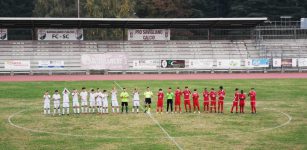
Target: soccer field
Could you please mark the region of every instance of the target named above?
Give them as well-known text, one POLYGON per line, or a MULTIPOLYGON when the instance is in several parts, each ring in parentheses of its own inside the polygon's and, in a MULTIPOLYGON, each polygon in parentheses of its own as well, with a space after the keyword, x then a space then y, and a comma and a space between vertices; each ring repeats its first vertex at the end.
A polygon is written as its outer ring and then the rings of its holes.
MULTIPOLYGON (((0 149, 116 149, 186 149, 299 149, 307 149, 307 79, 245 79, 243 80, 203 80, 181 81, 115 81, 96 81, 64 82, 1 82, 0 87, 0 115, 1 119, 0 130, 0 149), (148 85, 155 94, 160 87, 166 92, 168 87, 174 88, 188 86, 192 89, 197 88, 200 93, 204 87, 217 89, 220 85, 224 86, 226 93, 224 114, 207 113, 195 114, 191 113, 173 114, 158 114, 154 113, 150 115, 142 113, 136 114, 131 113, 132 104, 130 99, 128 114, 112 114, 105 115, 87 114, 64 116, 43 116, 43 101, 42 97, 45 90, 53 91, 58 88, 61 92, 65 86, 70 89, 76 88, 81 89, 84 85, 87 89, 96 88, 111 90, 114 85, 118 90, 125 86, 130 93, 135 86, 143 92, 148 85), (235 88, 243 89, 246 93, 253 86, 257 92, 257 115, 249 114, 250 107, 248 99, 245 114, 233 114, 229 113, 235 88)), ((152 111, 155 111, 156 99, 155 95, 152 111)), ((200 103, 204 102, 201 95, 200 103)), ((166 109, 166 99, 164 105, 166 109)), ((50 107, 53 108, 53 102, 50 107)))

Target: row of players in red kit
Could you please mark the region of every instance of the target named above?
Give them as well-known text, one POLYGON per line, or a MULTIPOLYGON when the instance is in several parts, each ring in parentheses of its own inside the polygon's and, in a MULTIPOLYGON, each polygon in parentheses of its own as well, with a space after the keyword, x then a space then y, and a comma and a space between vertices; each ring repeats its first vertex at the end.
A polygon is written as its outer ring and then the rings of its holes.
MULTIPOLYGON (((216 92, 213 87, 209 92, 206 87, 202 93, 204 102, 203 103, 204 111, 211 112, 215 111, 213 112, 223 113, 224 111, 224 98, 225 100, 226 93, 222 86, 221 85, 219 91, 216 92), (217 107, 217 112, 216 109, 216 102, 218 98, 217 107)), ((184 102, 184 107, 186 112, 191 112, 191 104, 190 99, 192 96, 193 102, 194 114, 197 110, 199 114, 200 113, 200 109, 199 100, 200 96, 195 88, 193 93, 192 93, 187 86, 182 92, 179 87, 178 87, 174 94, 175 100, 175 112, 181 112, 181 97, 183 94, 184 102)), ((234 94, 233 103, 230 111, 232 114, 235 107, 236 113, 238 113, 238 104, 240 109, 240 113, 244 113, 245 101, 247 96, 249 96, 250 97, 251 107, 251 113, 256 113, 256 93, 253 87, 250 91, 246 97, 246 95, 242 89, 240 93, 238 88, 236 88, 234 94)), ((160 110, 162 113, 164 95, 161 89, 160 89, 158 93, 157 112, 160 110)), ((171 92, 171 88, 169 88, 169 90, 166 96, 168 100, 167 105, 167 111, 168 111, 171 92)), ((173 111, 172 108, 172 101, 170 105, 171 107, 171 112, 173 111)))

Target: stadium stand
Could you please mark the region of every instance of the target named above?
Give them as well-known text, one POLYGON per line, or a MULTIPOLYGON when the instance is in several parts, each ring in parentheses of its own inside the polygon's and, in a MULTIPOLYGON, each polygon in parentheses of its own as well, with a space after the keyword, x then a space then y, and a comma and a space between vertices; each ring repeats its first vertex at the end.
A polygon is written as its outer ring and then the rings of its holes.
MULTIPOLYGON (((217 72, 248 72, 253 71, 257 72, 282 71, 303 71, 306 69, 297 67, 291 68, 273 68, 271 61, 270 68, 244 68, 246 59, 269 58, 272 62, 272 58, 307 58, 307 39, 264 39, 263 37, 258 39, 226 40, 212 40, 208 39, 202 40, 181 40, 159 41, 129 41, 125 40, 111 41, 39 41, 35 40, 27 41, 18 41, 12 40, 4 41, 0 41, 0 74, 49 74, 93 74, 97 73, 101 74, 116 73, 178 73, 217 72), (94 70, 82 68, 81 60, 82 54, 105 54, 107 53, 123 53, 127 56, 129 68, 122 70, 94 70), (181 69, 170 69, 160 68, 157 62, 157 69, 137 69, 133 68, 133 60, 152 60, 158 62, 165 59, 176 60, 203 59, 213 59, 213 68, 205 69, 189 69, 188 67, 181 69), (4 69, 4 63, 10 60, 30 60, 31 64, 31 69, 13 70, 4 69), (218 59, 240 59, 242 68, 236 69, 221 69, 216 67, 218 59), (57 60, 65 62, 64 68, 42 69, 38 67, 38 62, 44 60, 57 60)), ((253 19, 239 20, 234 19, 216 20, 193 20, 192 18, 191 22, 196 23, 200 26, 207 27, 213 27, 214 24, 219 28, 228 27, 232 25, 232 21, 241 22, 244 27, 249 26, 253 31, 253 27, 266 20, 251 20, 253 19)), ((24 22, 28 19, 21 18, 13 19, 0 18, 0 25, 5 26, 5 22, 15 23, 15 26, 28 26, 49 27, 47 24, 40 24, 40 21, 51 21, 47 19, 42 20, 38 19, 31 22, 24 22)), ((176 27, 182 28, 184 23, 188 25, 184 27, 190 28, 189 21, 182 20, 178 20, 174 23, 166 20, 159 20, 159 23, 167 23, 176 27)), ((139 23, 140 28, 145 27, 149 24, 154 24, 157 22, 152 22, 148 23, 149 20, 132 20, 131 26, 139 23)), ((96 25, 101 21, 110 21, 109 26, 114 20, 78 20, 78 23, 87 28, 87 25, 81 21, 97 21, 95 22, 90 22, 90 25, 96 25)), ((122 27, 129 27, 129 20, 116 20, 122 27)), ((67 24, 71 25, 72 20, 66 19, 67 24)), ((64 21, 63 27, 66 27, 64 21)))
MULTIPOLYGON (((61 69, 52 70, 56 73, 84 73, 88 70, 82 70, 80 60, 82 54, 98 54, 112 52, 124 52, 128 57, 129 66, 132 66, 132 60, 145 60, 178 59, 241 59, 243 64, 244 60, 250 58, 262 58, 260 51, 257 48, 257 44, 251 40, 240 40, 238 41, 222 40, 213 41, 203 40, 197 41, 168 41, 164 42, 158 41, 144 41, 140 42, 130 41, 82 41, 74 42, 68 41, 64 42, 44 41, 0 41, 0 66, 1 72, 5 71, 4 66, 4 61, 9 60, 31 60, 31 73, 35 74, 38 73, 50 73, 49 70, 38 70, 38 60, 63 60, 65 63, 65 71, 61 69)), ((307 57, 307 40, 265 40, 262 44, 266 50, 266 58, 294 58, 307 57)), ((23 71, 14 70, 15 73, 24 73, 28 71, 22 70, 23 71)))

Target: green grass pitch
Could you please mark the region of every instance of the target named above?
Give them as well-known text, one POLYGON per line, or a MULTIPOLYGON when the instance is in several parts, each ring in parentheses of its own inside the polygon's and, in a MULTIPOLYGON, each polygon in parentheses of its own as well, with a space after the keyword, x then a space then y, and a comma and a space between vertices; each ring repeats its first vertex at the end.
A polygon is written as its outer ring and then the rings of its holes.
MULTIPOLYGON (((169 87, 175 88, 179 86, 182 88, 187 85, 192 89, 197 88, 200 92, 205 87, 209 88, 213 87, 217 89, 222 84, 226 90, 225 109, 225 114, 211 114, 207 113, 195 114, 186 113, 180 114, 157 114, 153 113, 151 117, 143 113, 137 114, 119 114, 99 115, 93 114, 62 116, 42 116, 43 108, 42 96, 45 90, 53 91, 57 89, 62 91, 64 87, 81 89, 81 87, 106 89, 108 90, 117 85, 110 81, 52 82, 4 82, 0 84, 0 149, 70 149, 74 150, 79 149, 150 149, 154 150, 165 149, 259 149, 307 149, 307 79, 276 79, 254 80, 216 80, 182 81, 116 81, 120 86, 128 88, 129 93, 135 86, 143 91, 149 85, 155 94, 159 88, 167 89, 169 87), (233 96, 233 92, 236 87, 248 91, 251 86, 257 90, 257 115, 250 114, 249 100, 247 103, 246 114, 229 114, 233 96), (7 120, 10 116, 12 124, 7 120)), ((153 107, 155 111, 156 98, 154 98, 153 107)), ((132 104, 130 100, 129 107, 130 112, 132 104)))

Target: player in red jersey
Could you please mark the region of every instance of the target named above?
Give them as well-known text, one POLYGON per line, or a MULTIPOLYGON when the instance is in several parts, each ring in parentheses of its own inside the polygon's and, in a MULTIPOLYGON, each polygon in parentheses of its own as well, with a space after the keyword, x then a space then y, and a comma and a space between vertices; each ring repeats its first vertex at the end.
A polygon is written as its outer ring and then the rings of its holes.
POLYGON ((196 88, 195 90, 194 88, 194 91, 192 95, 193 101, 193 102, 194 113, 196 113, 196 107, 198 109, 198 113, 200 113, 199 99, 199 95, 196 88))
POLYGON ((181 113, 182 112, 181 107, 181 99, 182 93, 179 87, 177 87, 177 90, 175 92, 175 113, 177 113, 177 108, 178 110, 178 112, 181 113))
POLYGON ((252 89, 251 87, 251 89, 248 95, 250 98, 251 108, 251 112, 252 114, 256 113, 256 92, 253 87, 252 89))
POLYGON ((211 102, 210 110, 211 114, 212 112, 212 110, 213 108, 216 114, 216 100, 217 94, 215 90, 214 92, 214 88, 211 88, 210 95, 209 93, 211 102))
POLYGON ((208 93, 207 88, 205 88, 203 92, 204 104, 203 102, 204 110, 205 111, 209 112, 209 91, 208 93))
POLYGON ((238 88, 236 88, 235 91, 233 102, 231 110, 231 113, 233 113, 234 106, 236 109, 236 113, 238 113, 238 108, 239 94, 240 94, 238 90, 238 88))
POLYGON ((242 89, 241 92, 239 95, 240 104, 239 102, 240 108, 240 113, 244 113, 244 109, 246 96, 244 92, 243 91, 242 89))
POLYGON ((191 107, 190 98, 191 92, 186 85, 184 92, 183 90, 184 99, 184 103, 185 111, 188 112, 187 108, 187 104, 189 108, 189 112, 191 112, 191 107))
POLYGON ((157 113, 160 113, 158 112, 162 113, 163 111, 163 104, 164 94, 162 90, 163 89, 159 89, 159 91, 157 95, 158 96, 157 107, 157 113))
POLYGON ((224 99, 226 94, 223 88, 223 86, 220 86, 220 90, 218 92, 219 99, 218 102, 218 113, 223 113, 224 107, 224 99))

